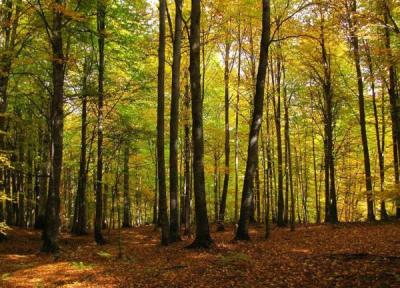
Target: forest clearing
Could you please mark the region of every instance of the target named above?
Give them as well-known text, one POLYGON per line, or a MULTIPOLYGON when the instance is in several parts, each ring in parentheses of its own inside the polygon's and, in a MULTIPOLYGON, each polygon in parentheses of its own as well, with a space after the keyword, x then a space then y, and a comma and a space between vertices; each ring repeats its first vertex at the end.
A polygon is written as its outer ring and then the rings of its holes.
POLYGON ((11 0, 0 0, 0 286, 11 287, 400 287, 400 0, 11 0))
POLYGON ((15 230, 12 234, 10 243, 0 246, 0 266, 1 287, 400 287, 400 223, 369 224, 311 225, 307 227, 299 227, 294 233, 286 229, 275 229, 269 240, 264 240, 262 228, 251 227, 251 233, 253 240, 249 242, 232 242, 234 234, 231 226, 223 233, 211 233, 216 243, 211 249, 196 251, 183 248, 191 242, 187 239, 166 247, 159 246, 158 233, 152 226, 111 231, 108 244, 98 247, 89 236, 72 237, 68 234, 62 234, 60 239, 61 247, 60 253, 55 256, 37 252, 40 245, 40 233, 24 230, 15 230), (121 238, 121 248, 117 247, 121 238))

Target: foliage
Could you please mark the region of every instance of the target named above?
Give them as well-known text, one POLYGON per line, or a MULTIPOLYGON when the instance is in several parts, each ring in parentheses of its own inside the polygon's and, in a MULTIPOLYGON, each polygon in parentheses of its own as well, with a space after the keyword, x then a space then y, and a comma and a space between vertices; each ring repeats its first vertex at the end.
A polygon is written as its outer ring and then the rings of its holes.
POLYGON ((0 222, 0 241, 3 240, 7 239, 7 235, 12 229, 4 222, 0 222))

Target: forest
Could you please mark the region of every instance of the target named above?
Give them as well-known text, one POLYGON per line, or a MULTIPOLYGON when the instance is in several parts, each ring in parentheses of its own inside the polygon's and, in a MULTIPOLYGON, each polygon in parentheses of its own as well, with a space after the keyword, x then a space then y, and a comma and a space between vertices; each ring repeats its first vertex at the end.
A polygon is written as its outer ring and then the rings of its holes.
POLYGON ((400 287, 400 71, 400 0, 4 0, 0 2, 0 287, 400 287))

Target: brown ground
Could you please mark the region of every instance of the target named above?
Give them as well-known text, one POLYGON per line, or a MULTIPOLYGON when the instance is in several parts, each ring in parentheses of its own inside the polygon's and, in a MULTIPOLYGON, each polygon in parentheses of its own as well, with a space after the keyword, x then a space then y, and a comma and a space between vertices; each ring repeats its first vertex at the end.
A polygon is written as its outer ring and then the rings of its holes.
POLYGON ((110 244, 103 246, 97 246, 93 243, 91 235, 84 237, 73 237, 64 233, 60 242, 63 250, 56 256, 38 253, 40 245, 40 233, 24 230, 15 230, 10 233, 10 240, 0 243, 0 287, 242 287, 400 287, 400 222, 382 224, 343 224, 336 226, 318 226, 302 227, 293 232, 286 229, 273 229, 269 241, 262 240, 262 228, 252 230, 252 242, 231 243, 233 233, 231 229, 224 233, 212 233, 217 245, 209 251, 195 251, 184 249, 191 239, 165 247, 159 246, 158 233, 151 227, 146 227, 122 230, 120 238, 118 231, 113 231, 110 236, 105 233, 110 244), (122 257, 119 258, 118 238, 121 239, 122 257))

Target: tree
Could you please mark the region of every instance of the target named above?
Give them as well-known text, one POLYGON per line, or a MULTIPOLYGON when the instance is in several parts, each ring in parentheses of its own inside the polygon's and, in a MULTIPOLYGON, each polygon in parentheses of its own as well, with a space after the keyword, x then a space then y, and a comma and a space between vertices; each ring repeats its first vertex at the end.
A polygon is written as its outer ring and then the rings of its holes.
POLYGON ((52 21, 52 27, 48 26, 47 20, 43 10, 39 12, 44 22, 46 31, 48 32, 49 40, 52 50, 52 81, 53 89, 51 97, 50 112, 50 180, 46 206, 45 223, 42 236, 43 242, 42 251, 54 253, 59 250, 58 240, 60 225, 60 197, 61 175, 63 159, 63 137, 64 115, 63 107, 64 101, 64 95, 65 59, 63 48, 63 10, 65 7, 63 0, 56 0, 53 2, 52 21))
MULTIPOLYGON (((393 159, 395 181, 395 185, 400 185, 400 174, 399 170, 400 160, 400 115, 399 117, 400 110, 398 104, 398 94, 396 82, 397 82, 396 68, 393 62, 392 46, 391 39, 389 24, 390 18, 390 4, 388 0, 382 0, 380 4, 382 10, 384 26, 384 39, 385 47, 387 51, 387 66, 389 73, 389 77, 388 90, 390 102, 391 110, 392 130, 393 152, 393 159)), ((400 219, 400 207, 399 200, 397 200, 396 218, 400 219)))
POLYGON ((336 199, 335 171, 334 152, 334 145, 333 132, 334 126, 333 111, 334 107, 333 106, 332 75, 330 59, 326 48, 325 29, 325 23, 324 8, 320 6, 320 37, 319 42, 321 50, 321 61, 323 72, 323 76, 321 80, 322 84, 323 103, 324 135, 324 153, 325 185, 325 221, 334 224, 338 222, 336 199))
POLYGON ((124 193, 123 218, 123 222, 122 227, 127 228, 131 227, 131 208, 130 210, 131 203, 130 199, 129 178, 129 159, 130 153, 129 144, 128 140, 126 144, 125 142, 124 153, 124 193))
POLYGON ((239 187, 239 112, 240 90, 241 83, 242 53, 242 45, 241 20, 240 14, 239 12, 238 29, 238 62, 237 87, 236 95, 235 112, 235 198, 234 217, 234 221, 237 222, 238 220, 238 205, 239 199, 238 201, 239 187))
POLYGON ((74 216, 72 228, 72 233, 78 235, 83 235, 87 234, 87 208, 86 204, 87 176, 87 127, 88 125, 87 120, 87 116, 88 78, 90 75, 92 67, 91 58, 87 56, 85 59, 83 75, 82 80, 82 88, 81 92, 82 102, 81 127, 81 138, 80 161, 79 166, 78 185, 78 189, 76 195, 74 216))
POLYGON ((275 100, 275 95, 273 98, 275 121, 276 134, 276 138, 278 166, 278 196, 277 223, 279 227, 285 226, 284 217, 284 209, 285 211, 283 192, 283 160, 281 124, 281 101, 282 67, 282 53, 280 43, 278 42, 277 52, 276 69, 275 74, 272 66, 271 71, 271 77, 273 82, 273 86, 276 86, 276 92, 277 100, 275 100))
POLYGON ((161 245, 168 245, 169 241, 169 224, 167 206, 165 170, 164 134, 164 118, 165 96, 164 87, 165 83, 165 18, 166 4, 165 0, 160 0, 159 5, 159 33, 158 68, 158 95, 157 118, 157 162, 158 174, 157 172, 158 180, 159 202, 159 219, 161 227, 161 245))
POLYGON ((357 0, 350 0, 346 1, 347 19, 349 27, 350 41, 352 46, 353 54, 357 77, 358 95, 359 108, 361 133, 364 158, 365 177, 366 185, 367 196, 368 218, 369 221, 375 221, 372 187, 372 178, 371 173, 370 160, 366 127, 366 122, 364 98, 364 85, 362 72, 361 65, 361 61, 359 45, 358 28, 358 22, 356 18, 357 8, 357 0))
POLYGON ((230 133, 229 116, 230 100, 229 85, 230 63, 230 49, 231 45, 230 40, 228 34, 225 43, 225 53, 224 62, 225 68, 224 73, 225 93, 224 91, 225 99, 225 108, 224 106, 225 114, 225 158, 224 177, 223 188, 220 206, 218 224, 218 231, 224 231, 224 221, 225 217, 226 205, 228 190, 230 170, 230 133))
MULTIPOLYGON (((376 143, 378 158, 379 165, 380 185, 380 191, 383 195, 385 188, 384 189, 385 179, 385 160, 384 156, 385 144, 385 105, 382 105, 381 112, 382 110, 382 129, 380 129, 380 124, 378 112, 377 101, 376 89, 375 82, 376 81, 374 71, 370 48, 369 47, 368 41, 364 40, 364 47, 366 54, 368 71, 370 79, 370 87, 373 99, 374 123, 376 135, 376 143)), ((381 220, 388 220, 388 215, 386 209, 386 204, 385 199, 381 199, 381 220)), ((382 100, 384 103, 384 92, 382 95, 382 100)))
POLYGON ((241 207, 239 224, 235 239, 238 240, 249 240, 248 228, 250 215, 250 207, 252 199, 252 184, 255 174, 258 155, 258 137, 262 122, 265 82, 268 63, 268 55, 270 43, 270 0, 262 0, 262 6, 263 10, 262 15, 262 32, 260 48, 259 64, 257 76, 256 89, 254 100, 254 106, 252 119, 249 136, 247 157, 245 177, 243 186, 241 207))
POLYGON ((207 212, 205 186, 204 165, 204 146, 203 123, 203 103, 201 87, 200 62, 200 23, 201 15, 200 0, 192 0, 190 34, 190 68, 189 66, 191 84, 192 106, 192 132, 193 154, 193 173, 195 204, 196 228, 196 237, 194 241, 189 247, 192 248, 209 248, 213 241, 210 235, 207 212))
POLYGON ((104 95, 104 57, 105 35, 105 28, 106 6, 105 0, 97 0, 97 25, 99 57, 98 70, 98 108, 97 131, 97 167, 96 190, 96 208, 94 237, 97 244, 101 245, 105 243, 102 233, 103 207, 103 195, 102 191, 103 187, 103 117, 104 95))
POLYGON ((181 51, 182 33, 182 0, 175 0, 176 11, 175 14, 175 31, 173 39, 173 52, 172 75, 171 107, 170 128, 170 236, 170 241, 175 242, 180 239, 179 224, 178 190, 178 143, 179 121, 180 82, 181 51))
POLYGON ((184 120, 183 118, 184 124, 184 203, 182 203, 184 206, 184 222, 185 226, 184 235, 190 235, 190 216, 191 212, 192 182, 191 171, 190 167, 191 161, 191 152, 190 129, 190 102, 189 87, 187 71, 185 73, 185 90, 183 102, 184 110, 184 120))
POLYGON ((291 202, 290 211, 290 227, 293 232, 295 228, 295 206, 293 181, 292 158, 291 149, 290 128, 289 109, 291 98, 287 94, 287 89, 285 86, 284 91, 284 107, 285 129, 285 145, 286 149, 285 150, 287 166, 286 174, 286 178, 288 178, 286 182, 287 187, 286 188, 287 193, 286 194, 286 212, 288 215, 289 209, 289 190, 290 192, 290 198, 291 202))
MULTIPOLYGON (((4 115, 8 109, 9 99, 8 90, 13 61, 18 55, 17 48, 17 35, 22 6, 20 1, 7 0, 3 2, 1 10, 2 14, 0 21, 2 29, 1 34, 2 42, 1 40, 0 69, 0 113, 2 113, 0 120, 0 129, 5 132, 6 127, 6 123, 4 115)), ((5 150, 5 138, 3 133, 0 137, 1 150, 5 150)))

